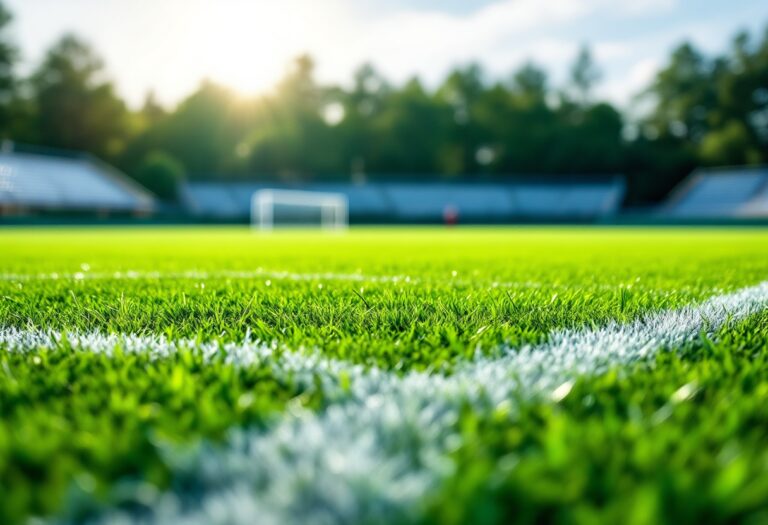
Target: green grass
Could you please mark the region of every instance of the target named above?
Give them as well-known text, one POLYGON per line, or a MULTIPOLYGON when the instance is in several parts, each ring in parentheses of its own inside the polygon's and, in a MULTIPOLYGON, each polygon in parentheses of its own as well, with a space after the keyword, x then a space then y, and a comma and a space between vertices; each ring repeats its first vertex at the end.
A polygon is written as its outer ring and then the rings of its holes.
MULTIPOLYGON (((209 341, 241 341, 245 336, 295 349, 313 348, 333 358, 402 373, 408 370, 449 371, 478 350, 492 355, 504 343, 514 346, 541 341, 554 329, 594 327, 688 304, 768 279, 768 231, 717 229, 666 230, 609 228, 365 229, 338 236, 305 231, 262 235, 239 229, 60 229, 0 230, 0 327, 35 328, 65 331, 144 334, 209 341), (354 274, 360 280, 306 274, 354 274), (138 272, 136 278, 115 278, 115 273, 138 272), (303 274, 299 280, 276 272, 303 274)), ((528 402, 515 415, 466 411, 458 427, 462 445, 455 451, 456 474, 424 504, 425 519, 437 522, 634 523, 758 522, 768 521, 768 322, 763 314, 681 352, 660 354, 655 361, 605 375, 582 378, 561 403, 528 402), (671 395, 684 384, 696 384, 696 395, 684 403, 672 404, 671 395)), ((321 411, 325 402, 322 387, 275 378, 268 366, 235 367, 224 362, 205 363, 194 349, 160 361, 129 353, 110 357, 77 351, 64 344, 50 351, 0 352, 0 523, 15 523, 34 515, 85 512, 114 497, 114 487, 128 480, 143 480, 162 489, 173 483, 174 473, 161 452, 167 444, 223 439, 230 428, 266 427, 291 402, 321 411)))
POLYGON ((636 366, 628 373, 612 373, 579 381, 564 400, 557 404, 528 404, 516 415, 465 413, 462 428, 462 447, 456 451, 457 473, 431 503, 430 516, 440 523, 767 523, 768 517, 768 314, 764 313, 719 334, 719 343, 698 344, 682 353, 661 353, 655 361, 636 366), (683 399, 676 392, 690 392, 683 399))
POLYGON ((731 289, 761 280, 766 274, 764 234, 734 231, 651 232, 643 230, 572 230, 564 233, 548 229, 443 231, 426 229, 413 232, 387 230, 359 231, 343 237, 296 233, 265 237, 233 230, 18 231, 4 234, 5 251, 1 269, 8 273, 35 274, 42 272, 77 273, 85 263, 92 273, 156 271, 162 274, 189 271, 278 271, 412 277, 412 282, 384 283, 321 279, 299 282, 271 277, 243 279, 224 278, 68 279, 0 283, 0 325, 129 332, 241 339, 247 327, 257 339, 282 341, 293 346, 316 345, 339 358, 396 367, 432 367, 457 356, 466 357, 478 344, 487 349, 505 341, 515 345, 543 337, 554 328, 598 325, 612 319, 628 321, 649 310, 669 308, 709 296, 716 289, 731 289))

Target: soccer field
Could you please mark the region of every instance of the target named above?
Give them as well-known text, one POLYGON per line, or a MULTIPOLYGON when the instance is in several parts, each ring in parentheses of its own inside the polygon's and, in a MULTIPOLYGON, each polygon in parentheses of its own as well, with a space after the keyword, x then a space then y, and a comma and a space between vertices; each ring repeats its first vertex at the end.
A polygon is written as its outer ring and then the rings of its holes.
POLYGON ((34 516, 65 523, 510 523, 768 523, 768 231, 759 229, 523 228, 355 229, 343 234, 294 231, 260 234, 233 228, 8 229, 0 231, 0 523, 22 523, 34 516))

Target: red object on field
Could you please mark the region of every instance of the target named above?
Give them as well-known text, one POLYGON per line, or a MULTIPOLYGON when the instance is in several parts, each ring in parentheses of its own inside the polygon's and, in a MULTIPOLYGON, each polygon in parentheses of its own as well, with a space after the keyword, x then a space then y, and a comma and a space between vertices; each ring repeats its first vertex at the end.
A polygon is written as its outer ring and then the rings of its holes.
POLYGON ((455 206, 451 205, 445 205, 443 212, 443 217, 444 223, 448 226, 452 226, 457 224, 459 219, 459 211, 455 206))

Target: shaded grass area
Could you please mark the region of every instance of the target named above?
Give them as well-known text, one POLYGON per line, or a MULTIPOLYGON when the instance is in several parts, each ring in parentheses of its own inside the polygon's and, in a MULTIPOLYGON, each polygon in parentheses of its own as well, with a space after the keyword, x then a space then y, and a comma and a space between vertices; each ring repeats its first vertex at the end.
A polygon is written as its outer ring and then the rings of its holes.
MULTIPOLYGON (((768 234, 758 230, 523 229, 363 230, 340 236, 292 231, 269 236, 228 229, 9 230, 0 232, 0 274, 30 277, 0 279, 0 326, 86 332, 151 334, 234 342, 246 337, 283 343, 292 348, 312 347, 329 356, 400 372, 413 369, 446 370, 478 351, 495 352, 500 344, 518 345, 541 340, 553 329, 598 326, 612 320, 628 321, 648 312, 678 307, 723 291, 760 282, 768 276, 768 234), (314 277, 298 280, 261 276, 234 278, 220 272, 257 270, 411 277, 392 282, 314 277), (132 271, 161 272, 156 277, 89 279, 88 274, 132 271), (191 270, 212 272, 207 277, 162 277, 191 270), (34 278, 39 273, 82 274, 84 278, 34 278)), ((640 523, 663 519, 693 522, 710 515, 723 520, 759 516, 754 494, 764 496, 766 458, 763 451, 765 422, 765 317, 760 317, 693 352, 661 355, 650 367, 580 381, 560 404, 524 404, 519 415, 466 413, 460 423, 463 446, 456 452, 457 474, 435 501, 428 514, 438 522, 613 522, 627 514, 640 523), (670 397, 685 384, 696 384, 692 399, 670 406, 670 397), (734 450, 742 467, 715 459, 734 450), (750 501, 739 507, 737 493, 750 501)), ((72 491, 87 493, 86 501, 112 496, 119 483, 144 482, 162 489, 173 476, 158 451, 162 443, 221 439, 230 427, 259 426, 294 401, 315 408, 323 405, 323 392, 273 377, 266 367, 235 368, 222 362, 205 363, 193 351, 154 361, 140 355, 96 356, 63 346, 52 351, 0 352, 0 522, 12 523, 58 511, 72 491)))
POLYGON ((95 354, 63 344, 53 349, 32 349, 28 352, 0 352, 0 407, 0 523, 15 523, 30 514, 48 514, 59 508, 68 490, 79 488, 89 493, 88 498, 114 497, 114 485, 119 482, 146 482, 159 487, 167 486, 171 475, 161 457, 161 446, 202 438, 219 441, 232 426, 260 426, 280 412, 288 402, 311 408, 320 406, 323 391, 310 385, 275 377, 266 363, 241 367, 225 363, 223 359, 204 359, 199 351, 185 350, 163 359, 150 359, 147 354, 95 354))

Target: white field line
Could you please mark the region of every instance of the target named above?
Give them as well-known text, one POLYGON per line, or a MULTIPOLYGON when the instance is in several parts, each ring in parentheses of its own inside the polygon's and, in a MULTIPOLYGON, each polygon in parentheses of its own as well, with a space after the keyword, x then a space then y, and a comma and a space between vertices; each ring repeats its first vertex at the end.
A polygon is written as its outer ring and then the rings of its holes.
MULTIPOLYGON (((678 348, 704 334, 711 335, 731 321, 737 321, 768 307, 768 281, 758 285, 712 298, 700 304, 646 316, 628 324, 611 323, 599 329, 556 331, 545 343, 516 350, 505 348, 497 358, 478 357, 462 364, 449 377, 413 371, 402 376, 299 353, 276 353, 273 347, 249 343, 227 346, 227 358, 244 365, 256 359, 272 360, 277 374, 297 370, 319 379, 331 398, 338 400, 317 414, 290 407, 268 432, 235 431, 226 447, 205 446, 189 454, 169 453, 168 457, 184 487, 146 500, 146 490, 138 490, 153 509, 151 517, 138 520, 142 523, 346 523, 403 521, 416 515, 421 498, 453 472, 449 454, 459 445, 456 425, 462 405, 479 410, 503 408, 514 412, 514 399, 551 397, 556 400, 567 395, 575 379, 583 375, 594 375, 652 357, 658 350, 678 348)), ((171 343, 161 338, 88 335, 69 338, 70 343, 85 350, 108 352, 118 343, 129 351, 148 351, 161 357, 193 342, 171 343)), ((59 335, 8 329, 0 331, 0 344, 17 351, 54 344, 59 335)), ((112 514, 105 519, 106 523, 134 523, 131 516, 112 514)), ((214 356, 218 345, 197 345, 206 356, 214 356)))
POLYGON ((118 352, 125 354, 142 354, 152 360, 169 358, 180 351, 191 350, 200 354, 206 362, 214 361, 244 367, 261 365, 268 367, 275 378, 308 388, 314 388, 317 379, 321 381, 321 388, 332 401, 334 395, 346 394, 347 389, 340 387, 339 378, 346 375, 363 376, 367 369, 362 366, 326 358, 316 351, 287 351, 276 343, 268 344, 258 341, 250 341, 248 334, 242 343, 223 343, 218 341, 202 342, 190 339, 168 340, 165 336, 88 333, 68 333, 8 327, 0 329, 0 351, 5 351, 34 354, 40 349, 71 348, 81 351, 111 356, 118 352))
POLYGON ((13 273, 0 273, 0 280, 18 282, 42 280, 132 280, 155 279, 196 279, 200 280, 217 279, 249 280, 262 278, 267 279, 298 281, 331 281, 335 280, 344 281, 369 282, 415 283, 419 280, 406 275, 367 275, 359 273, 310 272, 306 273, 257 269, 240 271, 234 270, 228 271, 224 270, 210 271, 191 270, 187 271, 169 271, 165 272, 132 270, 109 272, 92 272, 88 271, 74 272, 56 272, 31 274, 13 273))
POLYGON ((317 282, 318 281, 345 281, 365 283, 419 284, 443 285, 448 284, 464 287, 516 288, 535 289, 578 290, 592 289, 616 291, 621 288, 637 286, 637 282, 616 284, 592 283, 583 286, 563 283, 526 280, 516 281, 459 278, 452 274, 443 278, 426 279, 404 275, 370 275, 358 273, 312 272, 307 273, 259 269, 253 270, 232 270, 202 271, 198 270, 178 271, 146 271, 132 270, 109 272, 93 272, 86 270, 78 272, 0 273, 0 281, 16 282, 70 280, 75 282, 90 280, 144 280, 148 279, 191 280, 227 279, 236 280, 252 280, 256 279, 317 282))

